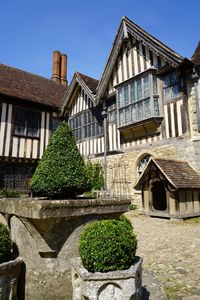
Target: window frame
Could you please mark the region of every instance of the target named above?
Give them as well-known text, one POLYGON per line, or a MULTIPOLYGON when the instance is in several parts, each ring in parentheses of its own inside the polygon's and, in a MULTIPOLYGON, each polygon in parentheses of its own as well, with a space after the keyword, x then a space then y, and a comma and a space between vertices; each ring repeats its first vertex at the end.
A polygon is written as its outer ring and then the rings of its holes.
POLYGON ((156 68, 151 68, 115 86, 116 90, 117 114, 117 119, 118 129, 126 127, 153 117, 160 117, 161 106, 159 102, 158 85, 158 78, 156 75, 156 68), (119 89, 126 87, 128 85, 129 102, 121 106, 120 103, 119 93, 119 89), (144 81, 148 76, 148 83, 149 89, 148 94, 145 94, 145 86, 144 81), (137 100, 138 92, 138 83, 141 82, 141 97, 137 100), (148 101, 149 99, 149 111, 145 114, 145 108, 144 103, 148 101), (132 97, 131 92, 131 84, 135 85, 134 86, 134 97, 132 97), (120 120, 120 111, 125 110, 124 114, 124 118, 120 120), (143 116, 139 116, 139 107, 143 106, 142 108, 143 116), (129 113, 129 117, 129 121, 126 121, 126 108, 127 110, 127 117, 129 113), (156 84, 154 84, 154 78, 156 78, 156 84), (135 107, 136 114, 133 113, 135 107), (157 109, 157 114, 156 112, 157 109), (134 118, 135 115, 135 120, 134 118), (129 112, 128 111, 129 108, 129 112))
POLYGON ((175 99, 180 97, 181 86, 181 82, 180 79, 176 73, 175 70, 171 70, 173 71, 168 72, 164 74, 163 74, 162 78, 163 84, 163 98, 165 103, 169 103, 169 102, 174 100, 175 99), (173 89, 176 85, 178 88, 178 93, 175 95, 173 95, 173 89), (170 91, 170 98, 167 99, 166 96, 165 92, 168 88, 170 91), (169 80, 170 81, 168 85, 165 84, 165 77, 166 77, 168 76, 170 77, 169 80), (173 83, 172 76, 174 73, 176 77, 176 79, 173 83))
MULTIPOLYGON (((40 135, 41 119, 41 111, 29 109, 22 107, 15 106, 14 108, 13 106, 13 126, 12 133, 14 136, 25 137, 35 139, 39 139, 40 135), (23 111, 24 117, 24 131, 23 133, 17 132, 16 128, 17 124, 14 122, 16 122, 16 118, 17 110, 19 111, 19 110, 23 111), (28 124, 32 122, 30 122, 32 118, 33 117, 30 117, 32 113, 37 114, 37 118, 36 122, 37 124, 37 129, 35 126, 36 132, 36 134, 35 135, 31 134, 30 133, 31 126, 28 126, 28 124)), ((22 122, 20 118, 20 120, 20 125, 22 122)))
POLYGON ((103 121, 101 125, 100 123, 97 119, 97 118, 91 109, 87 109, 70 117, 69 116, 68 123, 77 142, 80 142, 84 140, 97 138, 101 136, 103 136, 103 121), (75 128, 72 125, 75 119, 78 118, 79 118, 79 126, 75 128), (88 128, 90 128, 90 133, 88 136, 88 128), (80 131, 80 134, 77 134, 76 131, 80 131), (99 133, 99 131, 100 127, 101 129, 99 133), (93 131, 94 129, 94 134, 92 133, 93 131), (90 114, 90 118, 89 116, 90 114), (92 128, 93 126, 93 130, 92 128))

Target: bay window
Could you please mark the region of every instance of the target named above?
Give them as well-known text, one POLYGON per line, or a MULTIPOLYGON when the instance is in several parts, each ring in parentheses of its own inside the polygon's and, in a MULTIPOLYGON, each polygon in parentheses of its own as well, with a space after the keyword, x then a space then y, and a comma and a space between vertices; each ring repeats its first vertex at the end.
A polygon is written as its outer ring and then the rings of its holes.
POLYGON ((149 72, 142 75, 144 76, 137 76, 121 84, 116 87, 117 92, 118 114, 118 126, 121 127, 136 123, 147 119, 152 117, 156 117, 160 115, 159 102, 158 94, 157 89, 157 80, 156 76, 152 72, 149 72))

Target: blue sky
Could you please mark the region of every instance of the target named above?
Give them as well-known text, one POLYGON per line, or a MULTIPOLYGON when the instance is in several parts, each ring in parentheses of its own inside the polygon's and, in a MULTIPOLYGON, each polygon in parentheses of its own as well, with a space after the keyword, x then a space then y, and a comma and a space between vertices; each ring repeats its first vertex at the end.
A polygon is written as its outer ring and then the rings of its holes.
POLYGON ((68 80, 70 81, 75 71, 78 71, 98 79, 102 72, 120 22, 123 15, 125 15, 144 29, 165 43, 180 54, 189 58, 192 54, 200 38, 200 19, 199 15, 200 7, 200 0, 170 0, 166 1, 158 0, 106 0, 94 1, 88 0, 78 0, 74 1, 62 0, 7 0, 0 2, 0 62, 12 66, 43 76, 50 78, 52 70, 52 51, 57 50, 68 54, 68 80))

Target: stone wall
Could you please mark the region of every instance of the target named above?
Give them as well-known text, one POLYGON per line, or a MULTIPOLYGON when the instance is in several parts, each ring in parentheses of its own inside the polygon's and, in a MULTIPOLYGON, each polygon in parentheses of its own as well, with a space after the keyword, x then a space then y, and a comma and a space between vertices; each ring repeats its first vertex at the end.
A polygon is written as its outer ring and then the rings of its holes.
MULTIPOLYGON (((188 111, 189 115, 190 125, 191 138, 200 140, 200 132, 198 132, 197 123, 196 104, 195 93, 195 89, 194 84, 191 80, 191 79, 187 81, 187 85, 188 101, 188 111)), ((198 90, 199 106, 200 108, 200 81, 199 79, 197 83, 198 85, 198 90)))
MULTIPOLYGON (((155 157, 160 157, 172 159, 185 160, 189 162, 193 167, 196 171, 200 171, 200 140, 192 140, 188 138, 181 137, 177 138, 173 138, 152 143, 141 145, 136 146, 133 148, 126 149, 127 152, 113 155, 108 155, 107 159, 108 173, 108 192, 120 195, 131 196, 139 206, 141 209, 141 199, 140 192, 134 190, 134 186, 138 178, 137 169, 138 164, 142 157, 144 157, 147 153, 155 157)), ((103 157, 94 159, 91 161, 99 161, 103 166, 103 157)))

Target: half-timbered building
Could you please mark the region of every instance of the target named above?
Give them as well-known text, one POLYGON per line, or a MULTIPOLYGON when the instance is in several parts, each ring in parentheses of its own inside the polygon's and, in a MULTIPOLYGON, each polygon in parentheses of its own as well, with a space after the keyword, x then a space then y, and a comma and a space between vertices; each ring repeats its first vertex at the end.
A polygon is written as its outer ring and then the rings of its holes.
POLYGON ((151 157, 160 157, 172 159, 181 159, 190 163, 199 173, 200 169, 200 84, 199 78, 200 48, 199 44, 191 59, 187 59, 174 51, 127 18, 123 16, 102 75, 99 82, 81 74, 76 73, 64 98, 62 111, 69 121, 81 153, 87 158, 101 161, 104 165, 108 180, 108 192, 115 194, 132 194, 135 198, 142 195, 134 190, 134 185, 151 157))
POLYGON ((6 65, 0 64, 0 189, 12 189, 24 191, 29 191, 29 180, 36 166, 44 151, 53 132, 58 125, 59 120, 58 115, 62 99, 66 90, 66 55, 61 55, 58 51, 54 51, 54 59, 52 80, 47 79, 6 65))

